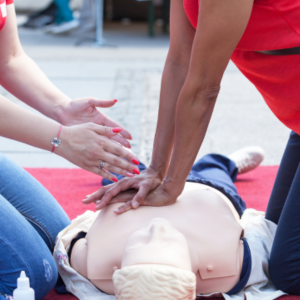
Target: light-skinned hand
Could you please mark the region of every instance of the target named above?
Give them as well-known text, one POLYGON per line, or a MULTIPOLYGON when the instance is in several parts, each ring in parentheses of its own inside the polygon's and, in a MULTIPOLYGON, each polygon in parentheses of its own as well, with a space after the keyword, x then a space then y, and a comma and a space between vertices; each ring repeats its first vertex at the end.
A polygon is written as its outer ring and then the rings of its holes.
POLYGON ((122 128, 122 131, 115 135, 111 137, 111 138, 124 146, 124 147, 131 148, 128 138, 130 141, 132 138, 130 133, 97 109, 97 107, 106 108, 111 107, 117 103, 117 99, 111 100, 102 100, 89 97, 85 98, 75 99, 69 102, 65 105, 59 118, 60 123, 66 126, 71 126, 86 123, 94 123, 100 125, 114 128, 115 127, 122 128))
POLYGON ((118 143, 111 139, 123 129, 119 128, 113 128, 97 125, 93 123, 85 123, 87 124, 76 125, 69 127, 63 127, 60 135, 61 145, 55 149, 55 153, 65 158, 76 165, 84 169, 104 177, 105 178, 117 182, 117 178, 106 171, 113 172, 126 176, 131 177, 140 173, 137 166, 138 161, 135 155, 130 151, 126 149, 118 143), (102 161, 104 164, 102 171, 100 167, 102 161))

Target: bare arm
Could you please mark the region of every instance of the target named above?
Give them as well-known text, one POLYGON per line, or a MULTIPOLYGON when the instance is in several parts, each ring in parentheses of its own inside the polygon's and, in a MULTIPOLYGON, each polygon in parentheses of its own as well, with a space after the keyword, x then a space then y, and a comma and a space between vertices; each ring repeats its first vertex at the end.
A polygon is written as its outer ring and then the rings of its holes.
MULTIPOLYGON (((109 139, 116 135, 112 128, 106 127, 91 123, 76 125, 70 127, 63 127, 59 138, 63 141, 60 146, 55 149, 55 154, 63 157, 80 167, 114 181, 115 176, 111 174, 99 169, 101 161, 104 160, 109 167, 110 165, 111 171, 127 176, 127 173, 132 171, 136 167, 131 161, 137 157, 118 144, 109 139), (118 157, 125 157, 128 161, 118 157)), ((12 139, 49 151, 52 149, 51 140, 56 137, 60 126, 57 122, 35 114, 28 111, 22 108, 0 95, 0 136, 12 139)))
MULTIPOLYGON (((31 58, 26 55, 20 43, 17 30, 14 4, 7 5, 7 21, 3 29, 0 33, 0 43, 1 47, 0 64, 0 84, 12 94, 25 103, 39 111, 46 116, 62 124, 67 126, 90 122, 111 127, 121 127, 116 123, 97 110, 97 107, 111 107, 117 102, 113 100, 108 101, 100 100, 89 97, 73 100, 58 89, 46 76, 31 58)), ((130 133, 124 129, 120 134, 112 138, 126 147, 130 147, 129 142, 125 139, 131 139, 130 133)))
POLYGON ((193 45, 191 58, 188 75, 179 97, 176 110, 176 117, 175 140, 173 153, 165 184, 166 190, 171 191, 175 198, 180 194, 184 186, 185 181, 190 171, 203 140, 210 120, 220 87, 220 83, 227 65, 234 50, 245 30, 252 12, 253 0, 228 0, 224 1, 214 0, 201 0, 200 5, 197 29, 193 45))
POLYGON ((15 96, 32 107, 36 109, 45 115, 57 121, 59 121, 63 108, 71 99, 54 86, 36 64, 25 53, 19 41, 17 29, 14 5, 12 4, 7 6, 7 22, 0 34, 1 55, 0 58, 0 84, 7 90, 15 96))
POLYGON ((173 148, 175 123, 176 107, 179 95, 187 76, 190 61, 191 51, 195 33, 195 29, 191 25, 184 11, 182 0, 173 0, 171 4, 170 29, 170 47, 164 68, 162 79, 160 98, 159 112, 152 157, 151 166, 153 169, 157 170, 162 181, 166 175, 170 159, 173 148))
MULTIPOLYGON (((171 111, 175 120, 174 146, 171 160, 167 175, 166 181, 154 189, 147 179, 143 180, 136 178, 123 181, 116 185, 100 190, 85 201, 87 204, 100 198, 102 202, 98 205, 99 209, 106 205, 110 200, 120 192, 130 188, 134 188, 139 190, 131 203, 127 203, 121 207, 119 213, 126 211, 132 207, 136 208, 140 205, 151 205, 158 206, 171 204, 175 202, 177 197, 181 193, 186 179, 195 159, 204 138, 214 107, 220 87, 220 83, 226 67, 235 48, 244 33, 252 11, 253 0, 200 0, 198 23, 192 46, 188 72, 178 98, 174 100, 176 108, 171 111)), ((163 126, 163 121, 159 120, 156 133, 156 141, 160 143, 159 149, 170 149, 170 143, 174 136, 167 138, 167 133, 171 135, 174 126, 172 121, 167 132, 163 126)), ((183 38, 180 33, 186 26, 184 18, 180 18, 179 13, 184 14, 183 7, 177 11, 172 10, 171 15, 178 24, 173 34, 178 40, 176 45, 180 48, 183 38)), ((163 170, 168 163, 168 155, 165 164, 161 163, 164 157, 155 150, 153 161, 157 160, 156 165, 163 170)), ((172 4, 180 6, 181 0, 172 0, 172 4)), ((167 110, 168 106, 164 106, 163 110, 167 110)), ((171 44, 171 48, 175 46, 171 44)), ((166 155, 166 151, 162 155, 166 155)))
POLYGON ((124 191, 131 188, 140 189, 139 197, 143 191, 146 195, 150 190, 154 189, 161 184, 167 173, 168 168, 173 147, 174 139, 175 119, 176 107, 179 95, 187 76, 190 61, 191 51, 195 34, 195 30, 191 25, 184 11, 182 0, 172 0, 171 5, 170 28, 170 47, 165 64, 162 78, 158 119, 153 148, 152 160, 150 166, 137 177, 128 181, 122 180, 119 184, 114 186, 114 191, 109 191, 111 186, 103 188, 88 199, 85 203, 89 203, 101 199, 104 194, 107 196, 97 207, 99 209, 103 208, 109 201, 109 199, 116 195, 119 191, 124 191))

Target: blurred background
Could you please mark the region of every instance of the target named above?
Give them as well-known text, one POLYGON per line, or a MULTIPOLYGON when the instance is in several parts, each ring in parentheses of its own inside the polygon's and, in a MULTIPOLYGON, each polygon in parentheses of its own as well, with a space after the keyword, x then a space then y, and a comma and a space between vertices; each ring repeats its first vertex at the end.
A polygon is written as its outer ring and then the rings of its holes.
MULTIPOLYGON (((32 57, 49 78, 65 93, 72 98, 91 96, 103 99, 118 99, 118 103, 113 107, 102 111, 128 129, 133 134, 132 149, 144 163, 150 163, 158 109, 161 77, 169 45, 169 0, 138 1, 134 0, 74 0, 39 0, 15 0, 20 39, 27 54, 32 57), (99 28, 103 30, 103 35, 106 41, 104 47, 96 47, 95 42, 102 32, 99 28), (99 27, 96 32, 97 19, 99 27)), ((230 62, 223 78, 220 95, 204 142, 198 156, 211 152, 220 153, 227 155, 239 148, 252 145, 262 146, 266 152, 265 165, 278 165, 290 132, 272 114, 255 88, 239 71, 234 65, 230 62)), ((24 167, 52 167, 73 168, 72 164, 53 154, 0 137, 0 151, 24 167)), ((0 93, 19 105, 27 109, 32 110, 6 91, 0 86, 0 93)))

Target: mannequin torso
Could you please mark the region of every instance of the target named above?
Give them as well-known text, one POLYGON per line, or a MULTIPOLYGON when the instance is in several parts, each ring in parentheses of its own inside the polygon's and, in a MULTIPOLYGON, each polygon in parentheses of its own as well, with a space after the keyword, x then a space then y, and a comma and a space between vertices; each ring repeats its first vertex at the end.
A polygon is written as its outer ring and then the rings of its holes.
MULTIPOLYGON (((132 233, 148 224, 154 218, 163 218, 167 220, 180 232, 184 235, 188 244, 192 266, 191 270, 196 274, 197 282, 197 294, 201 293, 205 294, 213 292, 228 292, 239 281, 243 259, 243 243, 240 239, 243 230, 239 223, 239 217, 231 202, 222 193, 208 186, 196 183, 186 183, 184 191, 175 204, 163 207, 141 207, 137 210, 131 210, 124 214, 116 215, 113 211, 119 204, 112 204, 103 209, 90 229, 85 239, 78 240, 72 251, 71 262, 72 267, 79 273, 90 280, 93 284, 106 293, 115 294, 111 278, 115 268, 121 268, 123 252, 128 238, 132 233)), ((153 263, 149 257, 148 263, 153 263)))

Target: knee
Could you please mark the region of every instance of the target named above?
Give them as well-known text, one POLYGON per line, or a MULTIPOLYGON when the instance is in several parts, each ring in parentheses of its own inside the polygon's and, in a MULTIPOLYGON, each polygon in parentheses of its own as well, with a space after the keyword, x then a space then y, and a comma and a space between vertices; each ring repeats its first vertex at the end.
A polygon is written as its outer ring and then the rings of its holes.
POLYGON ((26 275, 29 279, 30 283, 30 287, 34 289, 35 293, 35 299, 38 300, 43 299, 54 287, 57 281, 58 277, 58 273, 55 262, 51 255, 49 255, 51 259, 48 257, 42 260, 38 259, 22 266, 17 267, 17 268, 9 277, 5 279, 5 283, 0 281, 0 293, 11 296, 13 295, 13 291, 17 288, 17 280, 20 276, 21 271, 25 271, 26 275))
POLYGON ((26 273, 30 280, 30 285, 35 291, 35 300, 43 299, 54 287, 57 281, 58 277, 58 273, 57 268, 55 262, 49 251, 49 255, 43 257, 39 256, 33 265, 32 265, 28 274, 26 273))

